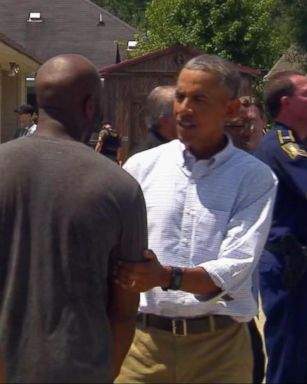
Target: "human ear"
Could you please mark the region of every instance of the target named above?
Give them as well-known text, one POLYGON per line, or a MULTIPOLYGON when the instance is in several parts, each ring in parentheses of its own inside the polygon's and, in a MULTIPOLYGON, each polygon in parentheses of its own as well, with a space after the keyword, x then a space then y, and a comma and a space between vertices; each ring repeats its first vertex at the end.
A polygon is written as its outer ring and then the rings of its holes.
POLYGON ((290 98, 287 96, 282 96, 280 99, 280 108, 281 106, 280 110, 281 109, 285 107, 288 107, 290 103, 290 98))
POLYGON ((95 113, 95 103, 93 97, 94 96, 89 96, 85 99, 84 104, 84 114, 87 120, 92 120, 93 117, 95 113))

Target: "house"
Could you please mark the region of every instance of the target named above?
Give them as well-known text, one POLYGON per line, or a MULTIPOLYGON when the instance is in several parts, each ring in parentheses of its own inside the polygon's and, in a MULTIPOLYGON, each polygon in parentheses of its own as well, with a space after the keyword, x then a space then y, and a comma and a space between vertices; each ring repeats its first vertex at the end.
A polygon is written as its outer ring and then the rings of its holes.
POLYGON ((37 70, 41 63, 40 59, 37 58, 28 52, 21 46, 4 35, 0 33, 0 143, 8 140, 12 138, 17 127, 17 115, 13 112, 18 106, 26 101, 26 77, 33 77, 33 75, 37 70))
POLYGON ((92 2, 88 0, 1 0, 0 13, 0 31, 27 50, 31 54, 37 57, 42 61, 59 54, 66 53, 74 53, 84 55, 98 67, 107 66, 114 63, 125 59, 127 54, 126 50, 128 41, 134 40, 135 29, 92 2))
POLYGON ((270 78, 273 74, 284 71, 297 71, 301 72, 306 73, 307 69, 307 53, 302 51, 302 50, 295 46, 291 46, 280 58, 274 65, 265 77, 265 79, 270 78))
MULTIPOLYGON (((12 130, 16 129, 17 122, 16 115, 10 115, 16 106, 23 102, 28 102, 35 105, 34 77, 38 64, 56 55, 66 53, 72 53, 84 55, 98 67, 107 66, 126 59, 128 42, 134 39, 135 29, 89 0, 54 0, 50 1, 44 0, 1 0, 0 11, 0 33, 2 37, 1 47, 6 52, 15 52, 17 56, 9 61, 19 65, 20 73, 14 77, 8 77, 6 73, 9 69, 5 63, 2 78, 2 107, 0 111, 1 130, 0 141, 8 140, 12 135, 12 130), (33 63, 26 68, 25 63, 33 63), (16 89, 16 95, 11 94, 16 89)), ((9 63, 4 57, 5 62, 9 63)))
MULTIPOLYGON (((104 80, 104 115, 105 119, 110 121, 115 128, 120 132, 123 141, 122 146, 122 161, 126 158, 130 150, 140 142, 141 142, 146 135, 146 129, 144 117, 144 109, 148 93, 155 87, 159 85, 166 85, 175 83, 177 75, 183 64, 193 57, 203 53, 203 52, 180 45, 173 46, 148 53, 144 55, 127 60, 120 63, 101 68, 99 71, 104 80)), ((260 71, 256 69, 235 64, 234 65, 239 69, 242 79, 241 95, 248 95, 252 93, 252 84, 256 77, 260 75, 260 71)))

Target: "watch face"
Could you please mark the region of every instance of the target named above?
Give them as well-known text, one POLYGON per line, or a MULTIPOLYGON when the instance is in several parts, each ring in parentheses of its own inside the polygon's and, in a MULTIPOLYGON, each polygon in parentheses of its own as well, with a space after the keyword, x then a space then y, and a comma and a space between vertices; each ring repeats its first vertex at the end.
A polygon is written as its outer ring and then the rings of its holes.
POLYGON ((181 286, 182 282, 183 272, 181 268, 177 267, 172 267, 172 274, 171 278, 170 287, 169 288, 173 290, 179 290, 181 286))

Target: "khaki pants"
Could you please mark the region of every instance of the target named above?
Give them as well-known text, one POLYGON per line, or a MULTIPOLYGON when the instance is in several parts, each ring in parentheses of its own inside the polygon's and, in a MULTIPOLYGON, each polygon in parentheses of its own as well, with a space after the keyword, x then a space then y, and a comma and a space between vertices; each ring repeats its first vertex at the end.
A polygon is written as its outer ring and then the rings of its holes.
POLYGON ((222 330, 187 336, 175 336, 168 332, 151 328, 143 329, 138 328, 132 345, 122 367, 120 374, 115 382, 120 383, 233 383, 252 383, 253 362, 250 338, 246 324, 236 323, 222 330))

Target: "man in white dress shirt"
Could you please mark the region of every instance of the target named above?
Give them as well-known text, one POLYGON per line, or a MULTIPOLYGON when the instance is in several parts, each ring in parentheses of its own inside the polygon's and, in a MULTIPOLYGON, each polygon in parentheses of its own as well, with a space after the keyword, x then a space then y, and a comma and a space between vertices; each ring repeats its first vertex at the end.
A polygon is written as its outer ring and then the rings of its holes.
POLYGON ((257 311, 257 305, 252 293, 252 274, 263 248, 269 229, 277 182, 271 170, 252 156, 233 146, 231 139, 224 134, 224 123, 237 114, 240 104, 238 98, 240 83, 239 74, 232 64, 215 56, 203 55, 189 61, 179 74, 174 105, 179 139, 131 157, 125 165, 125 169, 139 181, 144 194, 147 208, 150 251, 146 252, 147 263, 120 263, 115 273, 117 282, 126 289, 142 292, 135 338, 117 379, 117 383, 251 383, 253 369, 251 345, 246 323, 254 317, 257 311))
POLYGON ((17 138, 23 136, 29 136, 33 135, 36 130, 37 126, 34 121, 35 110, 34 109, 32 105, 28 104, 23 104, 15 111, 18 115, 19 124, 20 126, 15 133, 14 138, 17 138))

